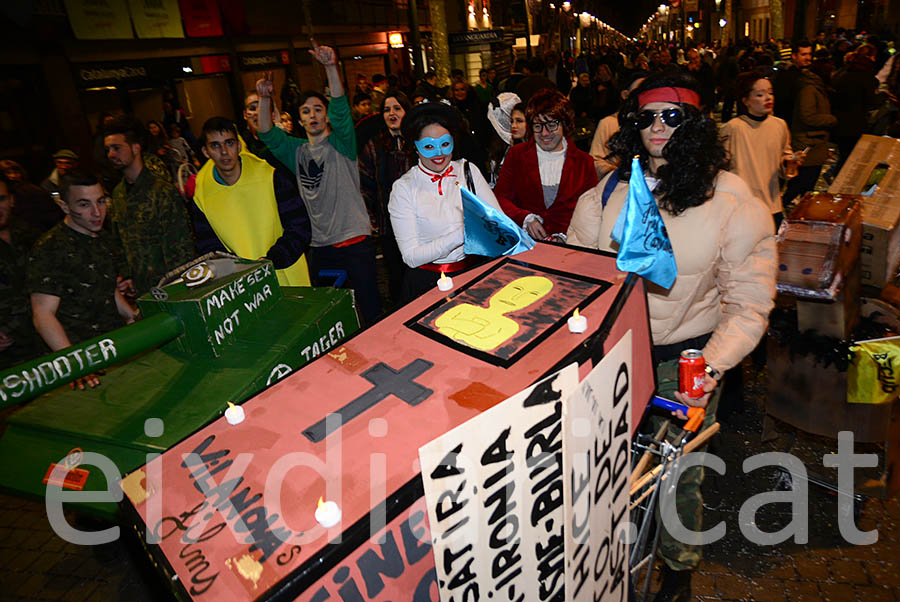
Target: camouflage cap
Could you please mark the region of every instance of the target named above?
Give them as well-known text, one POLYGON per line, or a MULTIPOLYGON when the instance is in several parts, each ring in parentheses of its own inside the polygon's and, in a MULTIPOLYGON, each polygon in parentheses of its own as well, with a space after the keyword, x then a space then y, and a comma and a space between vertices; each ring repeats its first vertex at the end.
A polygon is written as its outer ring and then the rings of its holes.
POLYGON ((79 156, 74 151, 67 149, 61 149, 52 155, 52 159, 65 159, 78 160, 79 156))

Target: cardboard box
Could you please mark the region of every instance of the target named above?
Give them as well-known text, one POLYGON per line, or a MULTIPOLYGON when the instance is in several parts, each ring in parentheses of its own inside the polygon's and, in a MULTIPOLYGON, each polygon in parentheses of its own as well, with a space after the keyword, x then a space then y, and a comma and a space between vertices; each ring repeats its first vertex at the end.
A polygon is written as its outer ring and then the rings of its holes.
POLYGON ((855 442, 883 442, 888 439, 891 429, 891 416, 893 404, 876 405, 847 403, 847 372, 839 370, 834 364, 823 365, 815 356, 792 353, 788 347, 780 344, 770 335, 767 346, 768 392, 765 403, 766 413, 803 431, 835 439, 841 431, 853 431, 855 442))
POLYGON ((873 196, 886 195, 890 196, 900 194, 900 140, 894 138, 868 135, 863 135, 856 145, 836 178, 827 191, 833 194, 872 194, 873 196), (870 192, 875 182, 880 179, 875 190, 870 192))
POLYGON ((829 189, 830 193, 863 195, 863 239, 860 257, 862 284, 883 288, 892 277, 900 261, 900 168, 900 141, 894 138, 865 135, 862 136, 829 189))
POLYGON ((809 330, 827 336, 844 340, 848 340, 859 320, 860 310, 860 268, 858 264, 844 279, 833 300, 815 300, 797 299, 798 331, 803 332, 809 330))
POLYGON ((900 262, 900 210, 900 190, 897 196, 862 197, 862 243, 860 253, 861 276, 863 284, 883 288, 893 277, 900 262))
POLYGON ((862 235, 861 206, 858 196, 811 192, 806 193, 783 222, 777 235, 779 268, 777 285, 778 291, 806 299, 834 300, 839 290, 844 287, 844 281, 858 264, 862 235))

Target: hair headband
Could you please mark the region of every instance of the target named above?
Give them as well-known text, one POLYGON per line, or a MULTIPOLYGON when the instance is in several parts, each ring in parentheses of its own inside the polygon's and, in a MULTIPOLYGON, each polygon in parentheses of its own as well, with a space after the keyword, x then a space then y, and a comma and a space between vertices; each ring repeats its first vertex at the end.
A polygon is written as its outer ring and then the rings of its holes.
POLYGON ((678 87, 660 87, 648 90, 638 95, 638 107, 643 106, 652 102, 686 103, 700 109, 700 99, 699 94, 689 89, 678 87))

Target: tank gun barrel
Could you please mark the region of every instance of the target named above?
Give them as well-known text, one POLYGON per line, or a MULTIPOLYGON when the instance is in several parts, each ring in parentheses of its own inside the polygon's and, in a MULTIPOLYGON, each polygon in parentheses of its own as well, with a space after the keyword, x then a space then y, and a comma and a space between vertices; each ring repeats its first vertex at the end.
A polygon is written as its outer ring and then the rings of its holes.
POLYGON ((0 373, 0 408, 26 401, 74 380, 172 340, 182 334, 183 327, 179 319, 170 314, 159 313, 129 325, 14 367, 0 373))

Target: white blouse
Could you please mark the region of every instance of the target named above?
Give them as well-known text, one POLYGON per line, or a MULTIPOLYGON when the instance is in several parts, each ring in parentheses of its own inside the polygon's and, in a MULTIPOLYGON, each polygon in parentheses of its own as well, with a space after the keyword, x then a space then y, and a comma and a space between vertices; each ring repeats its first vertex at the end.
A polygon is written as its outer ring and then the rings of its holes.
MULTIPOLYGON (((463 213, 460 186, 466 187, 463 159, 450 162, 443 178, 418 164, 413 167, 394 183, 388 206, 394 233, 404 261, 408 266, 415 268, 428 263, 455 263, 465 258, 463 213)), ((486 203, 502 211, 490 187, 477 167, 470 163, 470 169, 475 189, 473 193, 486 203)))

